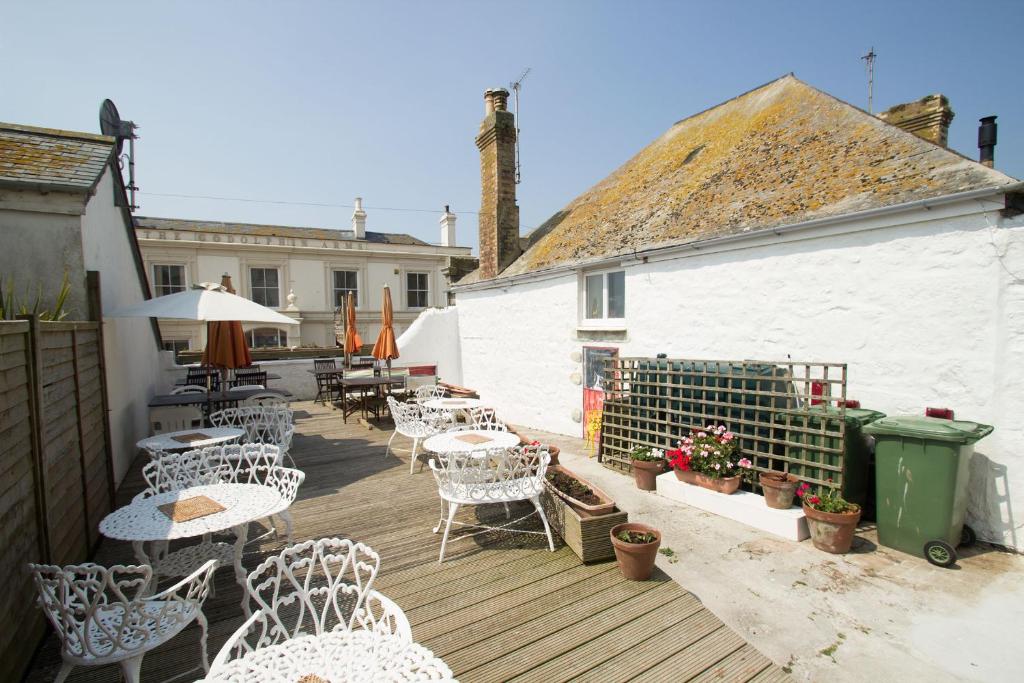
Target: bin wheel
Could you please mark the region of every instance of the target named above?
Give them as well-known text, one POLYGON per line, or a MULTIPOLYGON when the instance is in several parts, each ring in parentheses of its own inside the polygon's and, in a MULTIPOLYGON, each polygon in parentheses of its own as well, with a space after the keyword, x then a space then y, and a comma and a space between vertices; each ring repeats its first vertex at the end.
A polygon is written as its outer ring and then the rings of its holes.
POLYGON ((924 554, 926 559, 934 565, 945 568, 953 565, 957 559, 957 555, 955 549, 949 544, 940 540, 934 540, 926 543, 924 547, 924 554))
POLYGON ((963 547, 969 547, 974 545, 977 539, 976 533, 972 528, 965 524, 962 529, 960 544, 963 547))

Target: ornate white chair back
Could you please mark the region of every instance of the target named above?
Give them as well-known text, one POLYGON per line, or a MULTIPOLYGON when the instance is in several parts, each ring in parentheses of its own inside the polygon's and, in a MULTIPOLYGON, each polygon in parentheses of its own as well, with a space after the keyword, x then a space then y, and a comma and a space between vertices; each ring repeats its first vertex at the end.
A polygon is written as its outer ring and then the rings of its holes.
POLYGON ((480 407, 469 409, 469 423, 473 429, 485 430, 508 431, 507 427, 504 422, 499 419, 493 409, 480 407))
POLYGON ((185 385, 173 388, 170 393, 172 395, 176 395, 188 393, 208 393, 206 387, 197 385, 185 385))
POLYGON ((550 460, 548 446, 517 446, 510 449, 496 449, 468 454, 449 454, 431 459, 429 463, 442 497, 459 501, 464 504, 482 504, 494 502, 508 502, 533 499, 543 490, 545 474, 550 460))
POLYGON ((418 403, 423 403, 432 399, 443 398, 447 395, 447 391, 442 386, 435 384, 426 384, 416 388, 414 395, 414 401, 418 403))
POLYGON ((287 428, 293 424, 293 412, 286 407, 272 406, 246 406, 226 409, 210 414, 210 422, 217 427, 234 427, 244 429, 246 433, 240 441, 249 443, 262 443, 280 446, 285 446, 287 428))

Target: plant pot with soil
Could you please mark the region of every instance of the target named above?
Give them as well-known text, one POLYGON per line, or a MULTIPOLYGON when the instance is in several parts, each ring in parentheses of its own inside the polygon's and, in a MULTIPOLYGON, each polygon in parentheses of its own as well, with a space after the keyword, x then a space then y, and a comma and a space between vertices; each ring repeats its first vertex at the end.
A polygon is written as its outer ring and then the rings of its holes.
POLYGON ((806 482, 798 487, 796 494, 802 499, 803 507, 813 545, 820 550, 835 554, 844 554, 850 550, 855 531, 861 516, 861 506, 844 501, 836 491, 828 491, 819 496, 810 492, 810 487, 806 482))
POLYGON ((596 516, 611 513, 615 508, 615 504, 610 496, 594 485, 560 465, 549 466, 545 475, 545 484, 552 493, 562 499, 582 517, 596 516))
POLYGON ((723 425, 708 425, 708 427, 691 429, 691 433, 680 441, 677 448, 666 453, 667 462, 674 470, 678 480, 725 494, 732 494, 737 490, 742 482, 744 473, 752 468, 752 462, 747 457, 740 457, 735 436, 723 425))
POLYGON ((765 502, 769 508, 778 509, 788 509, 792 507, 796 491, 799 484, 799 479, 791 474, 782 472, 765 472, 760 474, 759 479, 763 492, 765 502))
POLYGON ((625 523, 614 526, 610 531, 611 540, 620 570, 627 580, 643 581, 649 579, 653 571, 654 566, 661 540, 661 532, 654 528, 640 523, 625 523))
POLYGON ((647 446, 637 446, 630 452, 632 471, 637 488, 646 491, 656 491, 656 477, 664 472, 666 463, 662 449, 651 448, 647 446))

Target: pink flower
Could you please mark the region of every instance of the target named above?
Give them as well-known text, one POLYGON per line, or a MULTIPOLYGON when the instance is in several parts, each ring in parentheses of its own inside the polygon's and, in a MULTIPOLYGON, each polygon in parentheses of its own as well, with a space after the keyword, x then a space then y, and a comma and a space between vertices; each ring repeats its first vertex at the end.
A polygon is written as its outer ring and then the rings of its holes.
POLYGON ((725 432, 722 437, 727 443, 733 439, 735 435, 731 432, 725 432))
POLYGON ((706 438, 707 436, 707 435, 704 431, 698 433, 698 438, 706 438))
POLYGON ((741 468, 748 469, 752 467, 752 461, 745 457, 738 460, 738 464, 741 468))

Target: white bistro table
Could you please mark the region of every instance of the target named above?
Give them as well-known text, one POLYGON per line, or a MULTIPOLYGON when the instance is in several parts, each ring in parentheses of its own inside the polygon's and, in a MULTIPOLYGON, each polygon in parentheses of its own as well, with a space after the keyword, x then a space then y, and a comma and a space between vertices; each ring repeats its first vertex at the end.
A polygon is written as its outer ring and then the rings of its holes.
POLYGON ((422 443, 426 449, 436 453, 470 453, 494 449, 509 448, 519 445, 520 441, 519 436, 512 432, 497 430, 455 430, 431 436, 422 443))
POLYGON ((468 398, 435 398, 427 400, 423 404, 424 407, 434 410, 453 411, 466 411, 473 408, 485 407, 486 404, 480 399, 468 398))
POLYGON ((204 680, 209 683, 295 683, 310 675, 332 682, 375 683, 379 681, 454 681, 453 674, 444 662, 423 646, 392 635, 378 634, 363 630, 326 632, 320 635, 301 635, 270 646, 255 649, 236 659, 219 666, 215 663, 204 680))
POLYGON ((185 538, 196 537, 231 529, 237 538, 234 544, 234 566, 236 579, 244 589, 246 577, 241 561, 250 522, 266 516, 280 504, 281 495, 275 488, 254 484, 225 483, 199 486, 159 494, 138 500, 107 515, 99 524, 99 532, 109 538, 132 542, 136 558, 142 564, 151 564, 144 547, 144 542, 164 542, 185 538), (217 502, 226 510, 184 522, 175 522, 159 509, 159 505, 203 495, 217 502))
POLYGON ((232 427, 210 427, 163 433, 142 439, 136 444, 138 448, 153 453, 160 451, 174 451, 198 449, 238 440, 246 433, 243 429, 232 427), (175 437, 183 437, 198 434, 204 435, 209 438, 196 440, 182 441, 176 440, 175 437))

